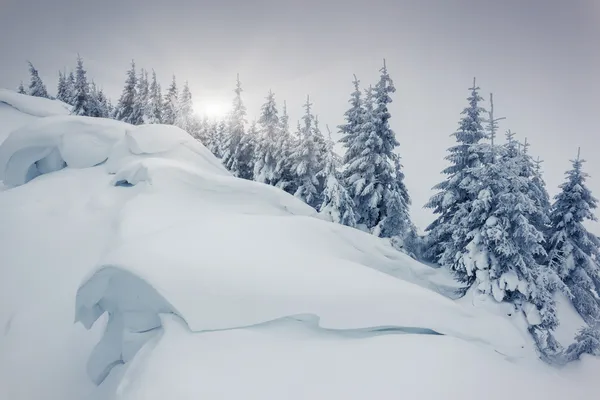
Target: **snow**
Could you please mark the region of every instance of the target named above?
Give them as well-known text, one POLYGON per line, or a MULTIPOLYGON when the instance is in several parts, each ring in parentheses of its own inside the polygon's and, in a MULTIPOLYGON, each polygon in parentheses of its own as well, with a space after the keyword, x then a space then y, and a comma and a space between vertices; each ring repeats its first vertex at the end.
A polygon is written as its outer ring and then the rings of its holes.
POLYGON ((31 96, 20 94, 14 91, 0 88, 0 104, 4 103, 25 114, 36 117, 44 117, 60 115, 70 115, 70 106, 58 100, 53 100, 45 98, 31 96))
MULTIPOLYGON (((480 397, 526 399, 592 398, 597 389, 598 359, 586 358, 558 370, 538 361, 522 315, 511 314, 506 305, 471 297, 455 301, 448 297, 458 286, 444 270, 431 268, 393 249, 388 240, 319 219, 315 211, 297 199, 269 185, 232 178, 201 144, 190 140, 174 127, 136 127, 112 121, 79 117, 51 116, 25 121, 0 147, 0 171, 8 186, 0 195, 0 398, 15 400, 59 399, 68 400, 146 400, 216 398, 272 399, 405 397, 423 399, 457 398, 474 400, 480 397), (510 387, 500 391, 497 382, 510 382, 510 387)), ((575 332, 579 327, 566 326, 564 330, 575 332)), ((567 325, 579 324, 567 316, 567 325)))

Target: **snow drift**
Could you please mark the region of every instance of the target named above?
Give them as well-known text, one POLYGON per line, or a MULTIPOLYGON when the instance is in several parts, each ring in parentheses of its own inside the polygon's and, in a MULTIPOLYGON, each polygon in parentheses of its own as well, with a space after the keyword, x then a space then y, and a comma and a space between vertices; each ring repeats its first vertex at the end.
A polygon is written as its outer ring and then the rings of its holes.
POLYGON ((375 392, 387 397, 479 399, 484 392, 488 398, 591 398, 600 366, 598 360, 586 356, 579 362, 558 370, 538 361, 523 318, 504 306, 490 305, 472 297, 454 301, 447 296, 457 285, 443 270, 429 268, 394 250, 389 242, 356 230, 320 220, 312 208, 276 188, 231 177, 206 148, 177 128, 159 125, 135 127, 113 121, 79 117, 49 116, 26 121, 0 145, 0 176, 11 189, 0 192, 0 330, 0 398, 19 399, 59 398, 64 400, 243 398, 251 399, 370 398, 375 392), (498 382, 511 382, 507 390, 497 388, 498 382))

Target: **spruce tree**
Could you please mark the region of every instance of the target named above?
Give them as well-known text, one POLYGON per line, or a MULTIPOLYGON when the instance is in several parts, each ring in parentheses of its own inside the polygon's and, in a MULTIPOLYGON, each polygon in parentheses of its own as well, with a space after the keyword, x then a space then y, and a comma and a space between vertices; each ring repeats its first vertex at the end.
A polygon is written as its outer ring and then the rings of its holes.
POLYGON ((353 200, 341 181, 341 177, 339 171, 340 163, 340 159, 334 151, 334 143, 331 138, 330 132, 326 144, 326 148, 327 152, 325 157, 323 169, 318 174, 324 181, 324 188, 322 196, 323 200, 319 208, 319 212, 327 216, 333 222, 352 227, 356 227, 356 219, 354 211, 354 204, 353 200))
POLYGON ((223 163, 228 170, 235 176, 239 176, 241 171, 237 169, 242 160, 237 160, 240 142, 244 134, 246 119, 246 110, 241 95, 242 89, 238 74, 236 82, 235 96, 233 102, 233 107, 228 119, 227 133, 224 139, 222 152, 223 156, 223 163))
POLYGON ((101 89, 98 89, 93 80, 90 86, 89 97, 89 105, 88 116, 95 117, 106 118, 108 115, 106 100, 103 93, 101 89))
POLYGON ((17 89, 17 91, 19 94, 23 94, 25 95, 27 94, 25 90, 23 82, 21 81, 17 89))
POLYGON ((162 123, 170 125, 174 125, 177 119, 178 105, 179 101, 178 99, 179 95, 175 75, 173 75, 172 82, 164 98, 163 105, 162 119, 162 123))
POLYGON ((282 115, 280 119, 279 133, 276 146, 275 158, 277 162, 275 169, 275 173, 277 177, 276 187, 286 191, 291 194, 294 194, 297 188, 294 184, 294 175, 292 171, 293 165, 291 158, 291 151, 295 144, 292 136, 290 132, 289 121, 289 116, 287 112, 287 106, 284 100, 282 115))
POLYGON ((73 95, 73 107, 72 114, 82 116, 89 116, 91 107, 90 101, 89 86, 86 76, 86 72, 83 65, 83 59, 78 54, 73 95))
POLYGON ((278 161, 276 157, 277 149, 281 127, 273 91, 269 91, 266 101, 261 108, 261 114, 258 121, 260 128, 260 134, 256 152, 256 160, 254 172, 255 180, 259 182, 274 185, 278 183, 279 179, 277 172, 277 163, 278 161))
POLYGON ((66 90, 65 101, 66 103, 74 106, 76 102, 76 96, 75 81, 76 83, 75 77, 73 72, 71 71, 68 76, 66 80, 66 90))
POLYGON ((222 153, 221 151, 222 147, 222 143, 221 130, 217 121, 208 124, 207 137, 207 141, 205 145, 212 153, 216 157, 220 159, 222 158, 222 153))
POLYGON ((570 291, 573 304, 584 320, 591 326, 600 326, 600 299, 598 295, 600 291, 600 239, 588 231, 583 224, 586 221, 596 221, 597 219, 593 212, 598 206, 598 201, 593 195, 585 183, 589 175, 582 170, 585 160, 581 159, 579 152, 577 158, 572 161, 572 169, 566 172, 566 181, 560 186, 561 192, 557 195, 550 214, 551 224, 549 246, 549 267, 555 271, 570 291))
POLYGON ((135 68, 135 63, 132 59, 131 67, 127 73, 127 77, 123 91, 116 107, 115 119, 130 123, 134 125, 138 125, 142 123, 141 118, 142 116, 139 111, 136 113, 135 107, 137 96, 136 86, 138 81, 135 68))
POLYGON ((150 114, 150 108, 149 99, 150 95, 149 90, 149 85, 147 72, 143 69, 141 69, 137 83, 133 105, 132 117, 131 118, 133 124, 138 125, 148 123, 150 114))
POLYGON ((59 76, 57 88, 57 99, 66 103, 69 103, 70 99, 70 95, 67 81, 67 77, 66 74, 59 71, 59 76))
POLYGON ((148 123, 153 124, 158 124, 162 123, 162 116, 163 108, 161 88, 159 83, 158 83, 155 71, 153 69, 152 74, 152 82, 149 89, 149 108, 148 123))
POLYGON ((243 135, 236 151, 236 156, 234 160, 233 170, 237 171, 237 177, 249 180, 254 180, 255 162, 255 151, 259 135, 256 121, 253 121, 248 132, 243 135))
POLYGON ((321 160, 319 160, 320 150, 317 139, 314 134, 314 117, 311 111, 312 102, 311 104, 308 96, 305 106, 305 114, 303 118, 304 124, 302 128, 299 127, 299 139, 291 154, 291 158, 293 165, 292 171, 296 175, 295 179, 297 188, 294 195, 302 200, 314 208, 318 208, 321 203, 319 188, 320 182, 317 174, 322 168, 321 160))
POLYGON ((191 134, 193 111, 192 95, 189 86, 188 82, 186 81, 180 94, 179 99, 175 121, 175 125, 186 131, 191 134))
POLYGON ((38 97, 49 98, 45 85, 41 79, 37 70, 32 63, 28 61, 29 66, 30 78, 30 82, 28 92, 30 96, 38 97))
MULTIPOLYGON (((338 126, 339 131, 341 135, 340 141, 346 149, 343 159, 344 164, 349 164, 359 156, 357 153, 361 148, 355 142, 356 138, 360 135, 364 120, 364 114, 362 96, 361 98, 360 82, 354 74, 354 90, 349 101, 350 107, 345 113, 344 115, 346 123, 338 126)), ((347 175, 345 179, 350 178, 347 175)))
POLYGON ((473 174, 473 169, 478 167, 485 162, 485 156, 481 149, 480 141, 486 137, 482 124, 482 114, 485 110, 478 104, 483 100, 480 96, 474 79, 473 86, 469 89, 471 93, 468 98, 469 106, 463 110, 458 131, 453 134, 458 144, 449 149, 446 159, 452 164, 442 172, 448 176, 446 180, 436 185, 434 189, 439 191, 429 200, 425 207, 432 209, 438 216, 426 229, 428 233, 427 241, 428 247, 425 254, 428 258, 440 262, 444 252, 451 251, 458 252, 462 249, 447 249, 453 245, 452 236, 458 227, 453 222, 456 213, 462 208, 467 212, 469 203, 475 200, 478 193, 468 190, 468 186, 477 187, 477 179, 473 174))

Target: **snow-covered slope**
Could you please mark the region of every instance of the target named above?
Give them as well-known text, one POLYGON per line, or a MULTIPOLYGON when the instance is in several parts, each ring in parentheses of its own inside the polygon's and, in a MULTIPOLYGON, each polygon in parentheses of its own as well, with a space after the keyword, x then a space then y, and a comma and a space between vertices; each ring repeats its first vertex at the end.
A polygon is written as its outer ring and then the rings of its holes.
POLYGON ((77 117, 51 116, 23 122, 0 147, 0 174, 9 188, 0 193, 0 399, 126 400, 202 399, 368 399, 374 397, 424 399, 533 399, 594 398, 600 363, 589 356, 562 369, 547 366, 538 360, 521 319, 502 307, 480 307, 476 298, 454 301, 446 296, 456 285, 442 270, 429 268, 394 250, 387 242, 365 233, 318 219, 310 207, 274 187, 233 178, 203 146, 175 127, 159 125, 136 127, 113 121, 77 117))

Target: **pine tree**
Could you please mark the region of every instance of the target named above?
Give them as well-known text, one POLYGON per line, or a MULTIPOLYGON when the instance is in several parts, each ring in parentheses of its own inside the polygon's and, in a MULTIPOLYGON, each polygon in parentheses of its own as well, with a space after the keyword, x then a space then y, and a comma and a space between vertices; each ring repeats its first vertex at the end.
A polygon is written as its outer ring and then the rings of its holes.
POLYGON ((246 161, 237 160, 240 142, 244 134, 244 127, 246 123, 246 110, 241 97, 242 89, 238 73, 235 92, 236 96, 234 97, 232 110, 228 119, 227 133, 224 139, 222 152, 223 156, 223 163, 228 170, 235 176, 239 176, 240 172, 237 167, 246 161))
POLYGON ((115 119, 130 123, 134 125, 142 124, 140 110, 136 113, 135 107, 137 96, 136 86, 138 81, 135 68, 135 61, 132 60, 130 68, 127 73, 127 77, 123 91, 116 107, 115 119))
POLYGON ((30 74, 31 75, 28 93, 31 96, 38 97, 49 98, 45 85, 41 79, 37 70, 32 63, 28 61, 30 74))
POLYGON ((106 100, 103 93, 101 89, 98 89, 93 80, 90 86, 89 97, 89 105, 88 116, 95 117, 106 118, 108 115, 106 100))
POLYGON ((25 95, 27 94, 25 90, 23 82, 21 81, 18 87, 17 91, 19 94, 23 94, 25 95))
POLYGON ((305 114, 303 118, 304 125, 301 129, 299 125, 299 139, 291 154, 291 158, 293 165, 292 171, 296 176, 296 184, 297 188, 294 195, 316 209, 321 203, 319 188, 320 182, 317 174, 322 168, 321 160, 319 160, 320 152, 319 146, 314 134, 314 117, 311 112, 311 104, 308 96, 305 106, 305 114))
POLYGON ((220 130, 219 124, 216 120, 208 125, 207 136, 207 142, 205 145, 217 158, 222 159, 222 154, 221 150, 222 148, 222 137, 221 135, 224 129, 224 124, 220 130))
POLYGON ((75 77, 73 72, 71 71, 68 76, 66 80, 66 88, 65 101, 66 103, 74 106, 76 102, 76 96, 75 81, 76 83, 75 77))
POLYGON ((261 108, 261 114, 258 121, 260 128, 260 134, 256 152, 256 160, 254 172, 254 176, 256 181, 272 185, 278 184, 279 178, 277 171, 277 160, 276 155, 280 132, 280 122, 273 92, 269 91, 266 101, 261 108))
POLYGON ((175 121, 175 125, 186 131, 191 134, 193 110, 192 95, 187 81, 186 81, 179 97, 179 99, 175 121))
POLYGON ((597 326, 600 322, 600 299, 598 295, 600 291, 600 239, 585 228, 584 221, 597 221, 592 211, 598 207, 598 202, 584 182, 589 175, 582 170, 585 160, 581 159, 579 154, 572 162, 573 168, 566 172, 567 180, 560 186, 561 191, 555 198, 550 217, 551 221, 551 227, 549 245, 549 265, 558 275, 571 292, 573 304, 584 320, 591 326, 597 326))
POLYGON ((68 85, 67 78, 66 74, 59 71, 59 76, 57 88, 57 99, 66 103, 69 103, 70 99, 70 95, 68 85))
POLYGON ((360 82, 354 74, 354 91, 351 95, 349 102, 351 106, 345 113, 345 117, 346 123, 342 125, 338 126, 341 136, 340 140, 346 149, 343 160, 344 164, 348 164, 359 156, 357 153, 361 146, 354 145, 356 138, 360 135, 364 122, 364 114, 362 96, 361 98, 360 82))
POLYGON ((477 179, 471 172, 485 161, 485 156, 481 149, 480 141, 486 137, 482 124, 482 114, 485 110, 478 105, 483 100, 478 94, 479 89, 476 85, 474 78, 473 86, 469 89, 471 93, 468 98, 469 106, 464 109, 458 131, 453 134, 458 144, 448 149, 449 155, 445 158, 452 164, 442 172, 448 175, 447 179, 434 187, 438 191, 429 201, 425 207, 433 209, 434 214, 440 215, 425 229, 428 234, 426 256, 439 262, 444 252, 459 252, 463 249, 448 249, 452 245, 452 237, 457 228, 453 222, 456 213, 460 210, 468 211, 468 204, 475 200, 478 193, 468 190, 468 186, 477 187, 477 179))
POLYGON ((179 94, 176 82, 176 78, 173 74, 172 82, 166 94, 163 102, 162 123, 170 125, 174 125, 176 121, 177 117, 179 99, 178 101, 179 94))
POLYGON ((133 107, 132 115, 131 119, 135 125, 139 125, 148 123, 150 114, 150 106, 149 102, 150 100, 149 85, 147 72, 143 69, 141 69, 137 82, 133 107))
POLYGON ((242 179, 253 180, 254 178, 255 164, 255 151, 259 135, 256 121, 253 121, 248 132, 243 135, 238 146, 234 160, 233 170, 237 171, 237 176, 242 179))
POLYGON ((217 154, 219 158, 223 159, 228 144, 227 139, 228 122, 224 119, 217 122, 215 134, 213 140, 214 141, 213 148, 215 149, 214 154, 217 154))
POLYGON ((331 139, 331 134, 330 132, 326 144, 327 153, 324 162, 324 167, 318 174, 324 181, 323 200, 319 208, 320 213, 328 216, 334 222, 352 227, 356 227, 356 220, 354 212, 354 204, 353 200, 344 186, 341 181, 339 172, 340 160, 334 151, 334 143, 331 139))
POLYGON ((75 77, 73 96, 73 107, 72 114, 82 116, 89 116, 91 106, 90 102, 89 87, 86 76, 86 72, 83 66, 83 59, 78 54, 77 61, 77 65, 75 77))
POLYGON ((156 72, 153 69, 152 74, 152 82, 150 86, 149 93, 149 108, 148 123, 153 124, 158 124, 162 123, 162 115, 163 109, 161 89, 160 85, 157 81, 156 72))
POLYGON ((294 183, 293 162, 292 164, 291 155, 292 149, 295 144, 290 132, 289 121, 289 116, 287 112, 287 106, 284 100, 283 111, 280 120, 279 133, 276 145, 275 158, 277 162, 275 169, 275 173, 278 178, 275 186, 292 194, 296 193, 297 188, 294 183))

